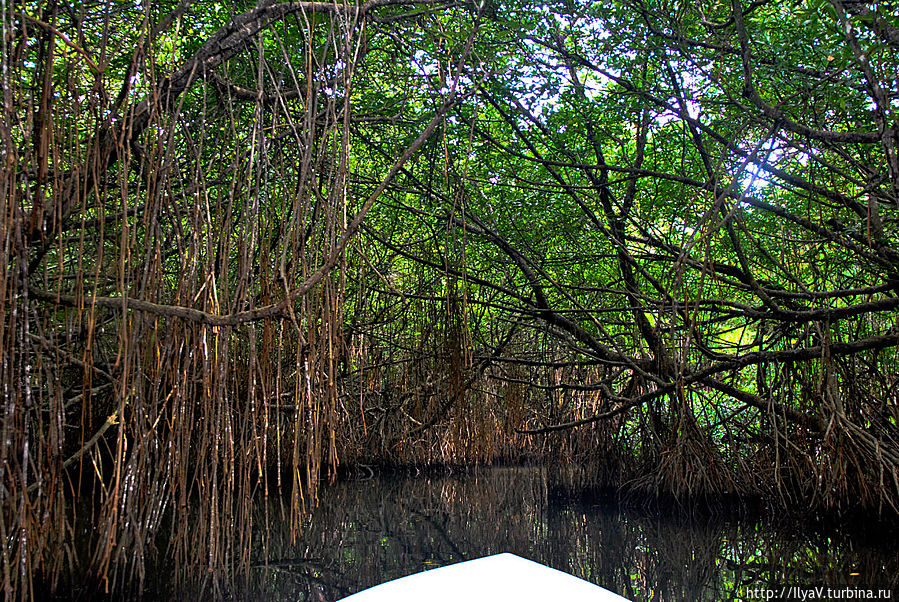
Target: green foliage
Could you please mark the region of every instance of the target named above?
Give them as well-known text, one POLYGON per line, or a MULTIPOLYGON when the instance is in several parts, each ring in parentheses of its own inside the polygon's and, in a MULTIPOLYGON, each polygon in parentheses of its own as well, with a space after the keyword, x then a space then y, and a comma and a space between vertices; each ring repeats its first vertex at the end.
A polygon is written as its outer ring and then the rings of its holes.
POLYGON ((291 517, 314 505, 318 480, 344 462, 476 462, 536 456, 591 466, 599 481, 644 492, 689 497, 736 493, 834 507, 849 501, 865 508, 897 508, 897 482, 880 480, 898 469, 896 399, 899 274, 897 19, 882 6, 835 1, 509 1, 485 5, 406 2, 293 4, 279 2, 20 4, 2 9, 8 51, 3 58, 3 261, 9 272, 0 282, 5 447, 0 448, 4 533, 31 529, 27 549, 10 539, 3 549, 3 588, 24 592, 36 574, 54 580, 69 556, 67 472, 77 465, 103 499, 94 516, 105 527, 90 570, 124 584, 124 565, 143 565, 139 542, 154 540, 162 513, 184 529, 171 544, 184 566, 250 566, 238 552, 215 538, 225 525, 244 525, 250 511, 235 501, 275 491, 290 497, 291 517), (186 500, 218 490, 225 492, 198 510, 204 526, 192 531, 186 500))

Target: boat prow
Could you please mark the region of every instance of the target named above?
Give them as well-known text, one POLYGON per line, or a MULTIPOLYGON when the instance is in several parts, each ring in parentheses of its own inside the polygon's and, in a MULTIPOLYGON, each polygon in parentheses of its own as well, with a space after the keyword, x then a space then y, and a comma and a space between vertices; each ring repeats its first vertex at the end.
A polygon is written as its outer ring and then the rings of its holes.
POLYGON ((629 602, 625 598, 589 582, 560 571, 509 553, 502 553, 414 574, 378 585, 345 598, 341 602, 545 602, 549 601, 570 602, 629 602))

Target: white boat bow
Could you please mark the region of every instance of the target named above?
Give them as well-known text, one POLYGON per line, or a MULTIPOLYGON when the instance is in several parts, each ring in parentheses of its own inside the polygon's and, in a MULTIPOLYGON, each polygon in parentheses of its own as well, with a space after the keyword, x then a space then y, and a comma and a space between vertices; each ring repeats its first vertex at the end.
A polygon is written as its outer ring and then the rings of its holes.
POLYGON ((340 602, 629 602, 625 598, 596 585, 563 572, 509 553, 502 553, 414 574, 378 585, 344 598, 340 602))

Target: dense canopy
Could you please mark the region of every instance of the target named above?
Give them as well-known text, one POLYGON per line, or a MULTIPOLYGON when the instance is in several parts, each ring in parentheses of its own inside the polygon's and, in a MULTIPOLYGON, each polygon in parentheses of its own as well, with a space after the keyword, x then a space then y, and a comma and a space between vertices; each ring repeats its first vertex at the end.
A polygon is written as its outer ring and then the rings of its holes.
POLYGON ((252 564, 251 544, 267 536, 253 502, 275 496, 297 539, 320 485, 351 464, 546 460, 583 484, 681 500, 753 497, 773 507, 871 511, 895 517, 899 506, 899 25, 894 3, 850 0, 558 0, 369 0, 365 2, 48 1, 3 3, 0 269, 0 581, 8 598, 69 584, 115 592, 139 586, 148 571, 170 561, 214 591, 252 564))

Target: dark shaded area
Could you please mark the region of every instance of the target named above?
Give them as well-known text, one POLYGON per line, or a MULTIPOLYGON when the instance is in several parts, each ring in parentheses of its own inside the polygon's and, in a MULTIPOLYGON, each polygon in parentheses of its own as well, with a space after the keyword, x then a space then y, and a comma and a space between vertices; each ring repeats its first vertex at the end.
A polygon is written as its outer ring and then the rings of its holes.
POLYGON ((536 468, 504 467, 441 475, 380 476, 339 482, 322 490, 319 506, 304 523, 302 544, 290 545, 288 530, 278 521, 279 507, 273 500, 253 513, 259 523, 267 525, 253 551, 255 562, 247 588, 241 585, 222 598, 199 596, 205 600, 238 599, 285 601, 331 601, 379 583, 423 570, 506 550, 560 569, 637 600, 649 599, 667 601, 700 600, 717 601, 742 599, 746 587, 771 584, 899 587, 899 554, 894 531, 844 528, 831 523, 813 525, 770 518, 679 512, 661 514, 617 505, 610 500, 597 504, 594 496, 574 496, 549 484, 544 470, 536 468))

